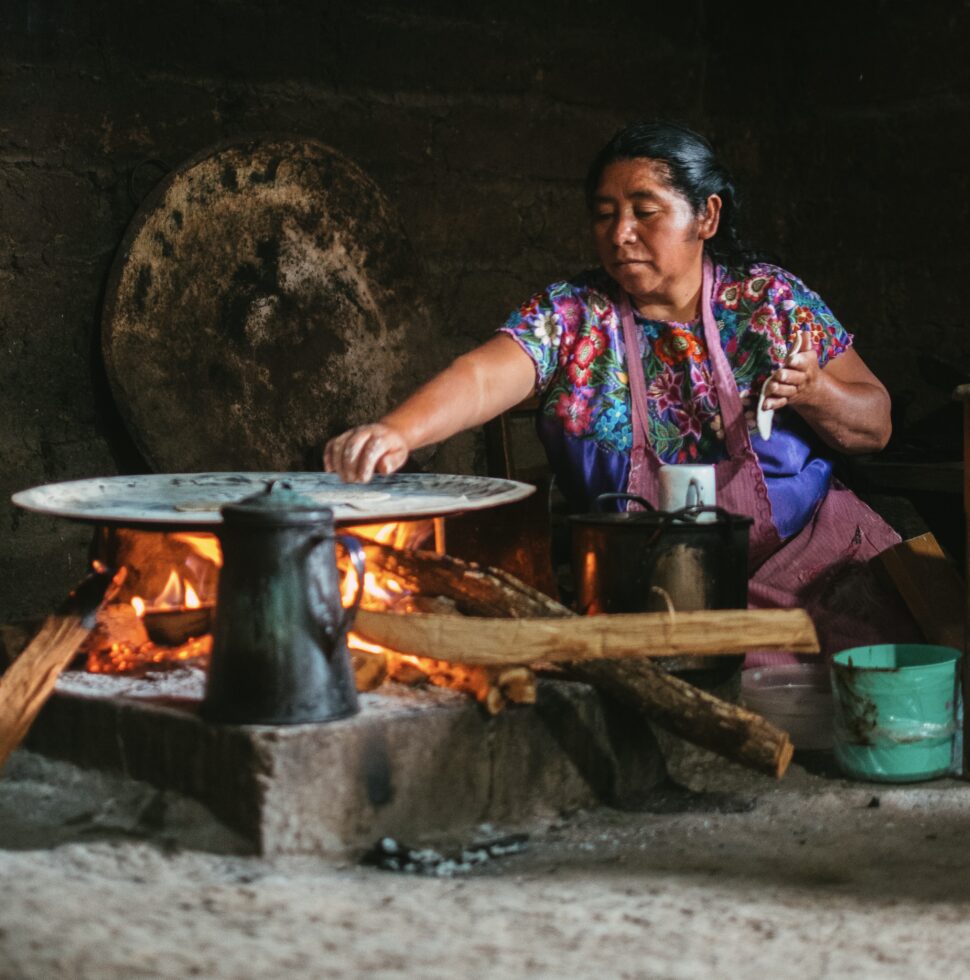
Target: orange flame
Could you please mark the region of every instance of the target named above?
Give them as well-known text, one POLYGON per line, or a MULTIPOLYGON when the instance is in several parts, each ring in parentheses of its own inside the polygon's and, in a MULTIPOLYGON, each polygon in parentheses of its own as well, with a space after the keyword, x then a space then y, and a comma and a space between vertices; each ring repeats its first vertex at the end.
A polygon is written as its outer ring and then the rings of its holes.
POLYGON ((166 607, 178 607, 182 601, 183 591, 178 573, 174 570, 172 570, 162 591, 152 602, 153 608, 166 607))
MULTIPOLYGON (((136 647, 127 642, 111 642, 88 654, 88 670, 92 672, 121 672, 141 666, 172 661, 178 662, 207 656, 211 649, 211 635, 190 640, 179 647, 158 646, 149 641, 136 647)), ((191 583, 173 567, 160 593, 153 598, 132 596, 131 605, 137 617, 169 609, 192 609, 205 605, 198 586, 191 583)), ((433 521, 418 521, 356 526, 347 530, 361 538, 396 548, 418 547, 433 534, 433 521)), ((365 572, 362 605, 374 609, 386 609, 410 594, 400 581, 385 573, 369 569, 365 572)), ((223 563, 218 537, 210 534, 181 533, 172 535, 173 539, 189 547, 209 564, 221 568, 223 563)), ((348 636, 348 646, 363 653, 387 657, 392 670, 408 665, 421 667, 420 658, 411 657, 369 642, 351 632, 348 636)), ((341 601, 347 607, 352 602, 357 590, 357 573, 349 567, 341 584, 341 601)))
POLYGON ((217 568, 221 568, 223 563, 220 541, 215 535, 203 533, 176 533, 172 535, 172 540, 185 544, 201 557, 212 564, 217 568))

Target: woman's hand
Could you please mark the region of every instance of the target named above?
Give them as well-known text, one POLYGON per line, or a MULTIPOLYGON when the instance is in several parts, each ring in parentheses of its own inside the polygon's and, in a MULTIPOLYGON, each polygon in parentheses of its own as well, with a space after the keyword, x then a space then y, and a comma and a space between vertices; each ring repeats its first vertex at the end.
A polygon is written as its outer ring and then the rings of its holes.
POLYGON ((809 424, 827 445, 842 453, 853 454, 874 452, 884 448, 891 434, 890 399, 886 390, 853 348, 828 361, 820 370, 815 350, 798 350, 769 380, 765 387, 764 409, 775 409, 790 406, 809 424))
POLYGON ((799 342, 797 350, 789 355, 784 365, 773 373, 764 388, 763 408, 769 411, 781 409, 790 404, 796 405, 800 402, 811 402, 814 392, 820 381, 821 373, 816 352, 812 344, 810 332, 802 331, 799 335, 799 342))
POLYGON ((379 422, 356 427, 330 440, 324 449, 324 467, 327 472, 336 472, 345 483, 368 482, 375 473, 386 475, 394 472, 402 466, 408 457, 409 448, 402 434, 391 426, 379 422))
POLYGON ((536 376, 533 361, 513 339, 500 333, 478 348, 460 357, 379 422, 356 427, 329 441, 323 454, 326 471, 338 473, 344 482, 368 482, 375 473, 387 475, 404 465, 410 451, 444 440, 459 432, 485 422, 522 401, 532 393, 536 376))

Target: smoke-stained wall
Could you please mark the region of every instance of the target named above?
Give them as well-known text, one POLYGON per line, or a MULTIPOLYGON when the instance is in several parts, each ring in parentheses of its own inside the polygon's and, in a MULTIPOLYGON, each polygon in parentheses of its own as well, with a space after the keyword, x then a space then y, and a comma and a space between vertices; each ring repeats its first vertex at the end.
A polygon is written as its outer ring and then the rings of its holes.
MULTIPOLYGON (((742 230, 822 293, 857 338, 860 351, 916 418, 945 403, 950 377, 934 386, 931 359, 970 374, 970 347, 959 306, 967 252, 961 233, 967 176, 963 155, 970 111, 970 71, 963 53, 970 38, 970 9, 956 2, 808 5, 805 11, 747 4, 618 2, 432 3, 206 0, 147 3, 9 0, 0 13, 0 496, 34 484, 135 470, 140 465, 117 419, 98 360, 99 307, 112 256, 140 200, 164 171, 215 142, 264 131, 321 138, 363 166, 396 206, 425 269, 425 288, 452 355, 484 339, 529 293, 591 261, 579 186, 588 158, 615 128, 634 117, 660 115, 687 121, 709 134, 735 173, 748 207, 742 230)), ((0 620, 49 609, 83 571, 89 529, 20 513, 0 502, 0 620)), ((449 449, 448 465, 469 470, 481 465, 477 439, 468 436, 449 449)))

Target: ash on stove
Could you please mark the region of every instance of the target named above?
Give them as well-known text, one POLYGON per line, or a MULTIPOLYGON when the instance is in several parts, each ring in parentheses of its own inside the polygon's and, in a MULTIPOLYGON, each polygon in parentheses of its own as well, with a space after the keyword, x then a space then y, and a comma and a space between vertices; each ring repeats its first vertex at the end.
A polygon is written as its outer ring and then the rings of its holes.
POLYGON ((119 697, 145 700, 172 699, 201 702, 204 695, 206 672, 205 665, 190 663, 176 665, 167 664, 163 667, 146 666, 134 671, 122 673, 91 673, 84 670, 64 671, 58 679, 56 687, 57 692, 89 697, 119 697))
POLYGON ((469 872, 493 859, 520 853, 527 849, 528 834, 513 834, 494 840, 473 844, 450 855, 443 854, 431 848, 413 848, 390 837, 381 838, 363 857, 361 863, 384 870, 438 877, 448 877, 469 872))

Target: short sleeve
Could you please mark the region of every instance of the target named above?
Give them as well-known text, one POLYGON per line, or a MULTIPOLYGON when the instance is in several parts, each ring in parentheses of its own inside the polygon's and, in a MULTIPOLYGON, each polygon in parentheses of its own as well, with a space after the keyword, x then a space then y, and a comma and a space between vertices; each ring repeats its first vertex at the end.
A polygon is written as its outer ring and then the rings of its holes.
POLYGON ((568 283, 557 283, 534 296, 510 315, 500 331, 512 337, 532 360, 535 366, 537 391, 543 391, 548 386, 559 365, 561 349, 568 340, 570 330, 575 330, 574 316, 564 316, 564 307, 572 310, 574 288, 568 283))
POLYGON ((776 307, 786 321, 789 349, 794 347, 800 332, 809 331, 821 367, 853 345, 854 337, 843 326, 820 296, 797 277, 782 270, 775 270, 772 285, 776 307))

